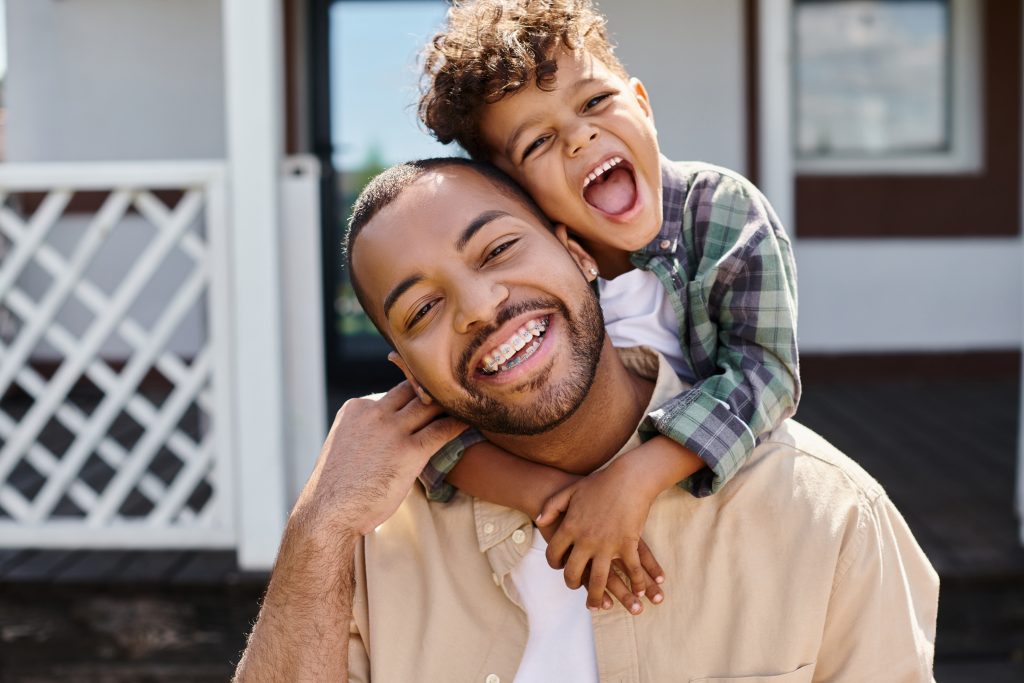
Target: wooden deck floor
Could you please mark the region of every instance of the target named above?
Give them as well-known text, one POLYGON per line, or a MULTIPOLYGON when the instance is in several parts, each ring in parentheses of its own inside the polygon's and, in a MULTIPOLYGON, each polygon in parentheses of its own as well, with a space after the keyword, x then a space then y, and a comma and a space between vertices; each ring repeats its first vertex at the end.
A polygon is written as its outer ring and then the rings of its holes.
MULTIPOLYGON (((943 578, 935 674, 941 683, 1024 681, 1024 551, 1018 546, 1013 504, 1018 429, 1019 383, 1009 380, 977 382, 827 384, 808 386, 797 418, 831 440, 884 484, 943 578)), ((0 551, 0 682, 73 680, 120 681, 214 681, 228 678, 256 609, 266 576, 239 572, 232 552, 62 552, 21 549, 0 551)))

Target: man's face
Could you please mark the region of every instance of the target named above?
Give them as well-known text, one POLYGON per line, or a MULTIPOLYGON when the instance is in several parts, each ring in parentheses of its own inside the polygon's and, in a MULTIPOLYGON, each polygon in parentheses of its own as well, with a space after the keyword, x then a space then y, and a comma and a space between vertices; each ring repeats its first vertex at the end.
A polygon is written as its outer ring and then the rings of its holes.
POLYGON ((628 82, 582 50, 562 53, 558 60, 554 90, 542 90, 532 83, 518 92, 484 107, 481 113, 481 131, 493 163, 517 180, 554 222, 564 224, 589 243, 631 252, 644 246, 656 236, 662 222, 660 157, 648 96, 638 80, 628 82))
POLYGON ((362 228, 353 255, 353 268, 368 301, 369 314, 387 331, 408 372, 448 412, 484 430, 509 434, 537 434, 555 426, 574 413, 591 386, 604 338, 603 322, 597 301, 581 270, 592 265, 584 253, 570 254, 551 232, 519 201, 498 190, 487 180, 468 168, 450 167, 424 174, 362 228))

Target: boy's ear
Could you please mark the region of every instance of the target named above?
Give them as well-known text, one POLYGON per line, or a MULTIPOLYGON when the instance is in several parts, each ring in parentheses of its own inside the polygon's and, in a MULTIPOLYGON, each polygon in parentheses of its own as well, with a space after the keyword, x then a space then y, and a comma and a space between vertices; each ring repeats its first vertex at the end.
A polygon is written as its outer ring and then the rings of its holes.
POLYGON ((570 237, 567 229, 564 224, 555 224, 555 236, 567 250, 580 269, 584 274, 589 283, 594 281, 599 274, 595 260, 591 256, 574 238, 570 237))
POLYGON ((635 96, 641 108, 652 122, 654 118, 653 109, 651 105, 649 96, 642 82, 638 78, 632 77, 629 82, 635 96))
POLYGON ((433 399, 430 395, 420 384, 410 371, 403 358, 396 351, 390 351, 387 359, 398 367, 414 390, 420 401, 425 405, 429 405, 433 403, 433 399))

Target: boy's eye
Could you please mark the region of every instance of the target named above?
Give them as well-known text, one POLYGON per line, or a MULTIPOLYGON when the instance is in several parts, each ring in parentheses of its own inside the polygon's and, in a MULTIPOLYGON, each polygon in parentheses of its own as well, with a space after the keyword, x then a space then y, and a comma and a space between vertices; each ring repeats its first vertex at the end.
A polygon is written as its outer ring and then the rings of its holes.
POLYGON ((525 160, 531 153, 544 144, 548 138, 548 136, 542 136, 533 141, 527 145, 523 152, 522 158, 525 160))
POLYGON ((499 256, 506 251, 518 241, 518 237, 517 239, 511 239, 499 245, 489 252, 484 259, 484 264, 499 256))
POLYGON ((596 106, 606 99, 606 98, 610 97, 610 93, 604 93, 591 98, 587 101, 584 106, 584 111, 588 110, 596 106))

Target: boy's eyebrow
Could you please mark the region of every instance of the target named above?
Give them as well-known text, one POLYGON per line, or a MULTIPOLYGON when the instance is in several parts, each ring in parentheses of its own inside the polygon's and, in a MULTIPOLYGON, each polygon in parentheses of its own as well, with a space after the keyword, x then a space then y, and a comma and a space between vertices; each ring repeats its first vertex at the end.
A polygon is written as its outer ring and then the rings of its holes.
POLYGON ((383 304, 383 312, 385 319, 388 318, 389 312, 399 297, 412 287, 424 279, 422 273, 416 273, 407 277, 397 284, 388 294, 385 298, 383 304))
POLYGON ((521 136, 526 129, 535 125, 539 122, 540 117, 535 115, 528 118, 521 123, 515 130, 507 142, 505 148, 505 156, 508 158, 512 158, 514 149, 520 136, 521 136))
MULTIPOLYGON (((519 138, 526 129, 536 124, 540 118, 539 116, 532 116, 523 121, 515 130, 509 139, 505 147, 505 156, 510 159, 513 155, 513 152, 519 138)), ((594 84, 600 82, 600 79, 593 77, 588 77, 579 80, 569 87, 570 95, 574 96, 579 90, 594 84)))

